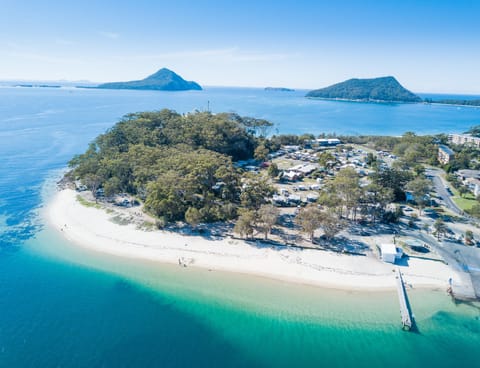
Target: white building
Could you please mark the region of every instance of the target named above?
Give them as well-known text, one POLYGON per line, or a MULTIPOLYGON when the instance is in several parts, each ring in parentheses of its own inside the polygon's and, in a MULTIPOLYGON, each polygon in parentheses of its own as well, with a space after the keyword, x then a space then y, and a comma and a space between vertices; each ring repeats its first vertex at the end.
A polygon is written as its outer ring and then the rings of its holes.
POLYGON ((339 139, 335 138, 325 139, 319 138, 315 140, 311 143, 316 143, 320 146, 335 146, 339 144, 341 144, 341 142, 339 139))
POLYGON ((456 174, 459 179, 460 181, 461 179, 462 184, 468 187, 473 193, 476 197, 480 194, 480 170, 473 170, 465 169, 463 170, 458 170, 456 174))
POLYGON ((460 145, 468 144, 469 145, 475 146, 480 148, 480 138, 472 136, 473 135, 467 134, 449 134, 448 137, 449 142, 460 145))
POLYGON ((448 147, 444 145, 439 145, 438 150, 438 161, 442 164, 448 164, 454 157, 454 152, 448 147))
POLYGON ((395 263, 396 260, 401 258, 403 253, 401 249, 396 247, 395 244, 391 243, 380 244, 381 259, 385 262, 391 263, 395 263))
POLYGON ((476 178, 468 178, 463 181, 468 188, 474 195, 476 198, 480 193, 480 180, 476 178))

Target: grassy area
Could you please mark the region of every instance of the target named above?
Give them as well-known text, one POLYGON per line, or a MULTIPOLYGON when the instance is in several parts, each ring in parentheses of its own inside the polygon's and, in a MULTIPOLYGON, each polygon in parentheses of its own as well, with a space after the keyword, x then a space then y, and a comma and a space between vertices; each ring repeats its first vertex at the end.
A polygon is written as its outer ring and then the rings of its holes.
POLYGON ((149 221, 145 221, 140 225, 138 227, 139 229, 148 231, 152 231, 157 229, 157 227, 155 223, 149 221))
POLYGON ((452 198, 458 207, 464 211, 471 209, 474 205, 478 203, 475 198, 473 194, 471 193, 466 194, 464 197, 461 197, 458 191, 452 186, 450 186, 451 190, 454 195, 452 198))
POLYGON ((128 225, 132 222, 127 218, 126 217, 119 215, 113 216, 110 220, 114 223, 118 225, 124 226, 127 225, 128 225))
POLYGON ((353 144, 350 145, 356 150, 360 149, 368 153, 371 153, 376 154, 377 152, 376 150, 365 145, 353 144))
POLYGON ((280 159, 275 159, 271 161, 276 164, 280 170, 285 170, 293 166, 293 160, 284 158, 278 158, 280 159))
POLYGON ((77 195, 76 198, 78 202, 82 205, 86 207, 91 207, 95 208, 100 209, 102 208, 100 204, 93 202, 91 202, 82 197, 83 196, 77 195))

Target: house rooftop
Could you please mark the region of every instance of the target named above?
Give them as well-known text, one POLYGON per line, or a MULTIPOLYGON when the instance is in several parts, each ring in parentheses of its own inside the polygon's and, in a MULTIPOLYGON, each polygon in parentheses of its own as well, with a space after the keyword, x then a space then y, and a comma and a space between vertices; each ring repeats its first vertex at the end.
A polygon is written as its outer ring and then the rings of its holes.
POLYGON ((459 170, 457 171, 457 175, 460 176, 467 178, 480 178, 480 170, 462 169, 464 170, 459 170))
POLYGON ((395 244, 391 243, 381 243, 380 246, 382 254, 396 254, 397 252, 395 244))
POLYGON ((454 151, 452 150, 447 146, 443 145, 439 145, 439 149, 440 149, 447 154, 452 155, 454 155, 454 151))

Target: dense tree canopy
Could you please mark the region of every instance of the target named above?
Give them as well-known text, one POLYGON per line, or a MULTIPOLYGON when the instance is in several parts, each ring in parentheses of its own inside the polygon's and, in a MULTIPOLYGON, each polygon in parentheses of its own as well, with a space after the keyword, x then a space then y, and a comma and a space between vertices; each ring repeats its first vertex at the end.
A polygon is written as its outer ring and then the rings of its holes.
POLYGON ((307 94, 307 97, 329 98, 338 99, 363 100, 391 101, 400 102, 421 102, 421 98, 406 89, 392 76, 368 79, 350 79, 346 81, 332 85, 328 87, 312 91, 307 94))
POLYGON ((108 131, 95 139, 89 146, 86 152, 73 158, 70 163, 72 177, 78 178, 94 192, 99 188, 103 188, 106 195, 125 192, 135 195, 144 200, 146 209, 156 216, 164 217, 166 221, 185 219, 185 215, 188 210, 188 220, 193 223, 226 219, 235 214, 235 206, 240 200, 240 176, 231 161, 252 158, 257 145, 255 131, 270 126, 270 122, 241 117, 236 114, 200 112, 182 115, 170 110, 163 110, 158 112, 145 112, 126 115, 123 119, 108 131))

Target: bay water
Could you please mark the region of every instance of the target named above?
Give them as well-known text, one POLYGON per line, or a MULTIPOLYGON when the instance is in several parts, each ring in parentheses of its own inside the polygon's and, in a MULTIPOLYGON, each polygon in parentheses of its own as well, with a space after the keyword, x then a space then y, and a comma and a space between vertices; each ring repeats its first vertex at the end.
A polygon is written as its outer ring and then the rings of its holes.
POLYGON ((69 244, 44 223, 41 213, 69 159, 85 150, 89 142, 129 112, 170 108, 182 113, 196 110, 229 111, 270 120, 275 124, 272 133, 401 134, 406 131, 421 133, 461 132, 480 122, 480 108, 410 104, 373 104, 309 100, 303 97, 305 91, 278 92, 241 88, 208 88, 204 91, 179 92, 117 91, 61 88, 0 88, 0 367, 158 367, 181 366, 204 367, 384 367, 457 367, 478 365, 480 337, 480 310, 478 304, 455 304, 440 290, 413 290, 409 292, 419 331, 408 333, 401 331, 396 291, 371 293, 330 290, 241 275, 135 261, 94 253, 69 244))

